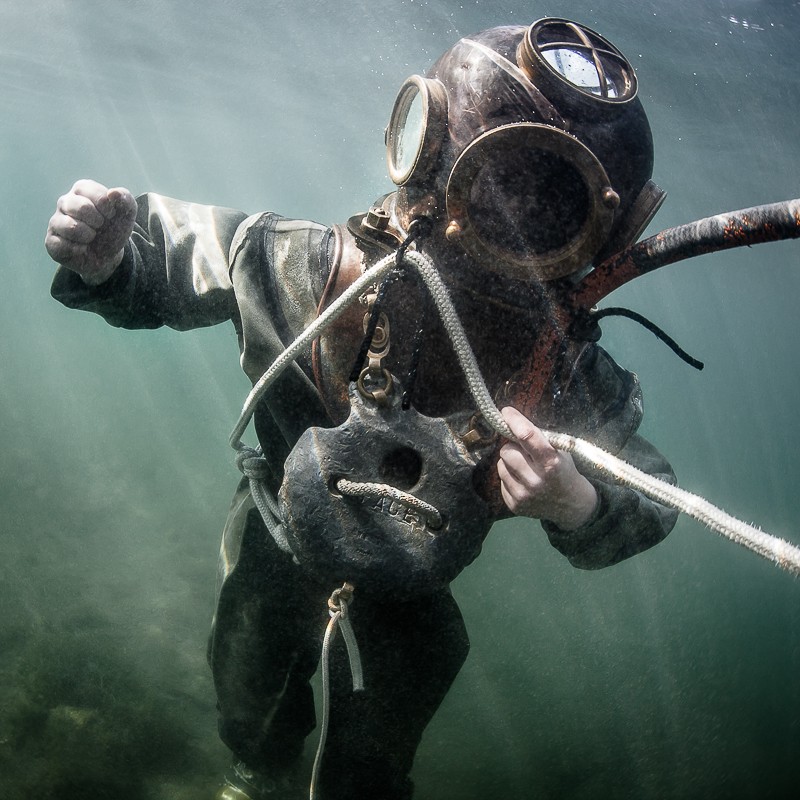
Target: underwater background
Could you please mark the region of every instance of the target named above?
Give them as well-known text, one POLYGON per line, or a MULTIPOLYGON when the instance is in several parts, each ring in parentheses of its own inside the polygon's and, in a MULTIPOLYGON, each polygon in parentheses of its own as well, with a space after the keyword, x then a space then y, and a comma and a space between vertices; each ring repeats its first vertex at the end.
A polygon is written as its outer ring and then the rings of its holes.
MULTIPOLYGON (((53 266, 42 245, 56 199, 80 177, 207 203, 340 223, 389 189, 382 136, 399 85, 410 74, 423 71, 459 37, 498 24, 527 24, 544 15, 574 18, 605 34, 633 61, 656 144, 655 180, 670 193, 649 232, 732 209, 800 196, 800 69, 797 56, 800 4, 797 0, 649 0, 534 2, 493 0, 277 1, 7 0, 0 5, 0 791, 3 800, 97 798, 164 800, 210 799, 229 757, 216 735, 213 691, 204 651, 213 605, 218 540, 238 474, 226 441, 250 386, 240 369, 232 325, 191 332, 115 330, 95 316, 67 311, 48 296, 53 266)), ((618 566, 595 572, 577 571, 550 546, 535 521, 515 520, 496 526, 481 557, 453 584, 473 640, 469 660, 424 738, 413 772, 419 800, 563 798, 795 798, 800 760, 800 581, 684 517, 663 544, 618 566)), ((800 545, 800 381, 797 355, 800 241, 745 248, 669 266, 620 290, 604 303, 630 307, 652 318, 707 366, 693 371, 647 332, 625 319, 604 320, 603 346, 643 381, 646 411, 643 431, 671 460, 682 486, 800 545)))

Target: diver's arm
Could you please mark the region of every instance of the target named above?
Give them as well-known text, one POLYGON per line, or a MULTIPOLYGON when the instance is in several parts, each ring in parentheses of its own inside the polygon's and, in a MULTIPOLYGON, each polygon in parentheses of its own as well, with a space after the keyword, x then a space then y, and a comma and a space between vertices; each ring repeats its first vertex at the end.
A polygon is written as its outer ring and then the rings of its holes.
MULTIPOLYGON (((536 427, 521 415, 517 421, 504 409, 504 414, 520 442, 503 446, 498 471, 503 460, 515 473, 524 473, 526 466, 513 451, 519 447, 528 448, 526 458, 540 475, 524 477, 512 491, 516 493, 513 504, 506 503, 513 512, 539 518, 552 544, 577 568, 594 569, 611 565, 652 547, 664 538, 675 524, 677 513, 634 490, 617 484, 607 474, 582 463, 575 464, 566 454, 557 455, 544 439, 533 448, 531 436, 524 436, 525 426, 536 427), (593 496, 593 509, 587 513, 588 501, 593 496)), ((670 483, 675 483, 675 476, 668 462, 653 446, 637 433, 643 414, 641 391, 636 376, 619 367, 601 347, 577 342, 565 361, 567 372, 558 376, 557 385, 561 404, 554 409, 540 408, 537 413, 545 427, 583 437, 643 471, 670 483)))
MULTIPOLYGON (((583 465, 578 469, 570 455, 552 448, 540 430, 515 409, 506 407, 502 413, 518 440, 502 446, 498 463, 502 494, 508 508, 516 515, 539 519, 552 544, 578 568, 594 569, 617 563, 650 547, 662 540, 674 525, 678 513, 653 501, 636 491, 610 482, 608 476, 583 465)), ((653 476, 671 483, 675 482, 674 474, 664 457, 642 437, 634 434, 617 456, 653 476)))
MULTIPOLYGON (((581 471, 596 490, 598 499, 595 511, 581 527, 573 530, 562 529, 552 521, 542 519, 542 525, 552 545, 568 558, 573 566, 585 569, 596 569, 614 564, 652 547, 666 537, 675 524, 679 512, 652 500, 636 490, 619 485, 600 471, 581 465, 581 471)), ((638 434, 634 434, 617 454, 622 460, 655 477, 672 484, 676 483, 675 475, 667 460, 654 446, 638 434)))
POLYGON ((247 215, 233 210, 183 202, 153 194, 141 196, 137 204, 126 190, 107 190, 95 182, 81 181, 59 203, 58 210, 50 222, 46 244, 49 254, 61 264, 52 284, 52 295, 68 307, 92 311, 101 315, 113 326, 129 328, 154 328, 166 325, 178 329, 188 329, 215 324, 236 317, 236 304, 228 273, 228 250, 237 228, 247 215), (93 212, 78 195, 92 194, 93 212), (127 218, 127 231, 119 221, 127 218), (110 235, 109 228, 116 228, 116 235, 110 235))

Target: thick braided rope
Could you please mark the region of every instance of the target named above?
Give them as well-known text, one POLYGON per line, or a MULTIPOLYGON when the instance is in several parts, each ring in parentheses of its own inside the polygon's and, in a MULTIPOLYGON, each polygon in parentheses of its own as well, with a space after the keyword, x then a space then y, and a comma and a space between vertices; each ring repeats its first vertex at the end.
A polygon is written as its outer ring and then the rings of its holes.
POLYGON ((244 476, 248 478, 251 495, 271 536, 281 549, 291 555, 292 551, 281 521, 281 516, 275 499, 267 489, 264 480, 269 471, 268 466, 260 447, 253 448, 241 443, 236 455, 236 465, 244 476))
POLYGON ((395 265, 395 255, 391 254, 384 258, 354 281, 342 295, 338 298, 281 353, 253 387, 245 401, 238 421, 230 437, 230 443, 233 448, 238 450, 242 448, 241 438, 251 419, 257 405, 267 390, 286 367, 351 305, 371 285, 381 280, 395 265))
POLYGON ((474 355, 445 285, 438 272, 429 258, 418 251, 408 251, 405 255, 405 261, 410 262, 416 268, 423 279, 433 299, 449 337, 461 367, 467 379, 471 394, 479 410, 492 428, 506 438, 514 440, 513 434, 497 408, 487 388, 474 355))
MULTIPOLYGON (((796 575, 800 575, 800 549, 781 538, 773 536, 736 518, 702 498, 645 473, 586 441, 566 434, 543 431, 552 447, 573 454, 581 460, 601 468, 620 482, 637 490, 663 504, 683 512, 736 543, 747 548, 796 575)), ((487 422, 497 432, 510 440, 515 438, 493 401, 484 381, 446 288, 431 261, 422 253, 410 251, 404 257, 418 269, 435 302, 468 382, 473 399, 487 422)))
POLYGON ((728 514, 702 497, 657 479, 586 441, 566 434, 543 431, 552 447, 572 454, 585 463, 601 469, 611 475, 622 484, 636 489, 655 500, 685 513, 733 541, 772 561, 782 568, 796 575, 800 575, 800 549, 781 538, 769 534, 728 514))
POLYGON ((385 483, 361 482, 355 482, 342 478, 337 481, 336 486, 341 493, 350 497, 355 497, 367 499, 378 499, 385 498, 397 501, 420 512, 427 520, 431 528, 439 528, 442 524, 442 518, 440 512, 432 505, 410 494, 385 483))
MULTIPOLYGON (((603 469, 619 481, 666 505, 685 513, 733 541, 772 561, 786 570, 800 575, 800 548, 733 517, 702 498, 648 475, 586 441, 565 434, 543 431, 552 446, 571 453, 603 469)), ((510 440, 515 438, 493 401, 446 288, 430 259, 419 251, 406 251, 403 260, 418 270, 430 292, 451 341, 477 407, 492 429, 510 440)), ((280 355, 251 390, 230 439, 231 446, 238 450, 244 447, 241 438, 261 397, 287 365, 370 286, 384 277, 396 264, 395 254, 389 254, 358 279, 280 355)))

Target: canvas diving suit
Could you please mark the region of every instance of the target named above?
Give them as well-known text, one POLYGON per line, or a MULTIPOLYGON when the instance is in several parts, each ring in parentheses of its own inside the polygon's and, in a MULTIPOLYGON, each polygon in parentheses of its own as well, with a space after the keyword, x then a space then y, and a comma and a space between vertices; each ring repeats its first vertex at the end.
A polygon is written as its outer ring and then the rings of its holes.
MULTIPOLYGON (((289 343, 318 316, 320 302, 342 255, 342 239, 354 246, 345 226, 331 227, 265 213, 251 216, 229 209, 186 203, 153 194, 140 197, 137 224, 120 266, 106 283, 92 288, 63 266, 55 276, 52 293, 65 306, 96 312, 114 326, 136 329, 168 326, 181 331, 231 321, 238 334, 243 370, 254 384, 289 343)), ((236 756, 255 768, 277 773, 292 766, 316 722, 310 680, 317 667, 331 586, 310 575, 271 539, 243 481, 233 499, 222 542, 218 599, 209 652, 218 699, 220 735, 236 756)), ((361 649, 367 692, 352 695, 344 654, 336 650, 332 665, 333 712, 322 778, 325 798, 410 798, 410 769, 422 734, 467 656, 468 641, 462 617, 446 585, 408 598, 360 592, 352 607, 352 620, 361 649)), ((665 459, 636 432, 642 417, 641 393, 635 376, 617 366, 595 341, 596 332, 575 343, 555 379, 538 423, 588 438, 652 475, 674 482, 672 471, 665 459)), ((672 529, 677 513, 583 468, 600 500, 592 518, 577 531, 565 532, 544 520, 549 541, 577 567, 591 570, 613 564, 656 544, 672 529)), ((255 430, 266 461, 265 484, 276 493, 283 479, 283 464, 299 437, 311 426, 329 427, 342 421, 335 400, 320 391, 320 375, 307 352, 282 374, 255 413, 255 430)), ((362 245, 358 251, 364 264, 373 263, 384 252, 362 245)), ((437 413, 443 401, 441 394, 427 398, 427 411, 437 413)), ((322 378, 331 378, 322 347, 322 378)), ((426 407, 424 379, 419 402, 426 407)), ((452 404, 465 403, 463 391, 452 404)))

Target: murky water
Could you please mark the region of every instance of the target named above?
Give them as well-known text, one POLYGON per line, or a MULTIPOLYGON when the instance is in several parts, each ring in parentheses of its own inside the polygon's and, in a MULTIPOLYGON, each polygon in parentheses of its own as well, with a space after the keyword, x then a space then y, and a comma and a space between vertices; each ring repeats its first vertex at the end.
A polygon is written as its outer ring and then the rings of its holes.
MULTIPOLYGON (((236 478, 226 440, 248 388, 230 326, 187 333, 118 331, 90 315, 68 312, 48 297, 52 265, 41 243, 56 198, 78 177, 256 212, 263 209, 330 222, 342 221, 387 189, 382 135, 398 86, 409 73, 422 71, 459 36, 505 22, 527 23, 544 14, 571 16, 603 32, 634 60, 656 143, 655 178, 670 194, 651 230, 719 212, 800 195, 799 80, 796 57, 800 4, 794 0, 527 3, 480 0, 330 4, 244 0, 215 4, 143 0, 119 5, 70 0, 32 0, 0 7, 0 189, 2 193, 0 328, 0 537, 0 793, 5 798, 208 798, 228 756, 216 739, 212 689, 203 654, 212 605, 217 540, 236 478)), ((422 743, 414 774, 421 800, 505 798, 757 798, 794 796, 800 734, 800 585, 789 576, 686 519, 661 546, 616 567, 591 573, 575 570, 549 545, 536 524, 516 521, 497 527, 480 559, 455 582, 474 644, 467 665, 422 743)), ((707 365, 701 374, 688 369, 647 333, 622 319, 604 321, 604 344, 621 363, 639 374, 646 393, 645 433, 671 458, 682 485, 798 544, 800 453, 797 299, 800 294, 800 243, 763 245, 686 262, 639 280, 613 297, 658 322, 707 365)))

